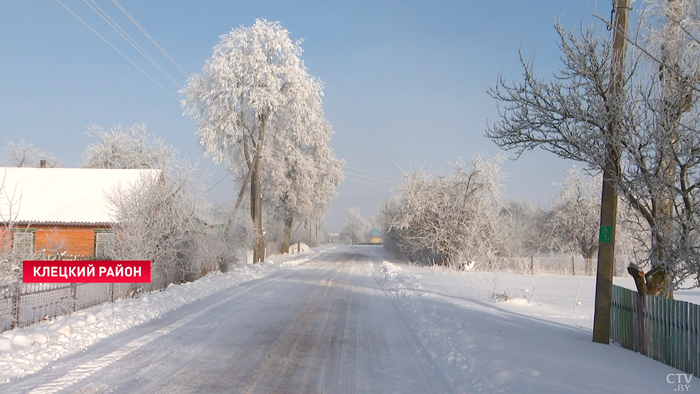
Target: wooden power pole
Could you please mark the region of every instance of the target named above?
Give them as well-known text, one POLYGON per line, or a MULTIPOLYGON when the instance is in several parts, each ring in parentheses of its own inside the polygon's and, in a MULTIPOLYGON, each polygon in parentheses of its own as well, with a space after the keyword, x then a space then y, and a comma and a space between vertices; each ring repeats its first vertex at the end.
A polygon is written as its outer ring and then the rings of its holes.
POLYGON ((620 167, 620 158, 619 137, 621 125, 621 113, 624 100, 624 80, 626 56, 626 39, 629 23, 630 0, 612 0, 615 2, 613 28, 613 44, 609 111, 613 114, 609 125, 606 146, 601 203, 599 243, 593 335, 593 342, 609 344, 610 332, 612 285, 613 279, 617 208, 618 199, 613 184, 619 175, 620 167))

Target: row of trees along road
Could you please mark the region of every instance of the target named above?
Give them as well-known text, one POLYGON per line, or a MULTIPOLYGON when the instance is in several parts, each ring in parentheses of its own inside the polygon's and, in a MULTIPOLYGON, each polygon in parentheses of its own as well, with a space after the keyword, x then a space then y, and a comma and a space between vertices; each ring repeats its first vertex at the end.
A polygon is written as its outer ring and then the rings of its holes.
POLYGON ((182 102, 185 111, 198 121, 197 136, 206 153, 219 162, 226 162, 233 173, 243 180, 239 202, 249 182, 250 211, 255 233, 254 262, 264 259, 266 234, 263 228, 263 205, 283 221, 283 252, 288 250, 294 220, 304 218, 310 222, 322 216, 335 193, 335 188, 342 180, 341 161, 335 158, 328 145, 332 132, 322 110, 322 83, 309 75, 301 57, 302 50, 299 41, 294 42, 278 22, 257 20, 253 26, 237 28, 222 36, 211 58, 207 61, 200 74, 191 76, 183 92, 186 97, 182 102))
POLYGON ((698 207, 700 194, 700 108, 698 104, 700 81, 700 21, 696 2, 687 0, 650 0, 636 6, 636 28, 624 38, 629 42, 625 68, 621 70, 623 92, 614 95, 611 44, 602 32, 603 23, 581 28, 579 35, 555 24, 563 65, 552 79, 535 78, 532 61, 526 61, 521 52, 524 81, 510 83, 502 78, 488 93, 498 101, 501 118, 490 126, 485 134, 503 148, 521 153, 538 147, 562 157, 584 163, 593 171, 602 172, 607 162, 607 147, 613 147, 619 155, 619 165, 609 180, 618 195, 638 213, 647 229, 644 241, 648 251, 637 266, 629 267, 640 292, 671 297, 673 289, 700 286, 700 236, 698 207), (615 134, 606 132, 612 123, 621 131, 615 134), (650 270, 645 276, 639 266, 650 265, 650 270))
MULTIPOLYGON (((465 263, 473 261, 478 269, 523 269, 522 258, 527 256, 580 255, 585 259, 585 274, 593 275, 593 258, 599 247, 598 237, 600 202, 600 176, 592 176, 574 167, 564 174, 558 184, 559 194, 549 207, 536 209, 522 202, 514 201, 504 204, 500 202, 501 186, 500 162, 503 156, 489 159, 475 157, 469 165, 459 162, 450 165, 452 171, 447 175, 432 176, 421 170, 404 172, 404 181, 398 190, 398 194, 387 201, 383 210, 374 220, 385 233, 385 243, 390 249, 395 245, 413 261, 424 260, 459 268, 465 263)), ((640 237, 639 214, 622 203, 617 219, 620 224, 616 247, 631 258, 645 246, 637 241, 640 237)), ((349 211, 347 228, 355 223, 353 211, 349 211)))

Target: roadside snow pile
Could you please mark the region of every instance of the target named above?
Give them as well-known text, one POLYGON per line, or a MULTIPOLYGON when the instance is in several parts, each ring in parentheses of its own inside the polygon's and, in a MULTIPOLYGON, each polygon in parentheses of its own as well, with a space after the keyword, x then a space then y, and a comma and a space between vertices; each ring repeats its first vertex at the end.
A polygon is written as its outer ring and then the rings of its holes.
MULTIPOLYGON (((171 285, 164 291, 151 293, 135 299, 125 299, 86 310, 77 311, 69 316, 62 316, 47 323, 0 333, 0 382, 35 372, 53 360, 78 352, 104 338, 159 317, 165 313, 233 286, 267 276, 279 270, 279 264, 271 262, 264 262, 258 264, 245 266, 224 274, 220 273, 212 273, 196 281, 177 285, 171 285)), ((310 260, 307 257, 288 262, 288 265, 297 265, 310 260)))
POLYGON ((337 249, 337 246, 325 246, 313 249, 309 247, 305 243, 301 243, 302 247, 301 252, 297 253, 297 244, 291 245, 289 254, 284 254, 274 255, 269 257, 269 262, 277 263, 281 266, 286 267, 293 267, 307 262, 319 254, 323 253, 327 253, 337 249), (303 254, 307 256, 297 256, 300 254, 303 254), (294 248, 294 252, 292 252, 292 245, 294 248))
MULTIPOLYGON (((441 372, 456 392, 480 392, 481 387, 477 381, 467 382, 463 379, 465 372, 473 370, 476 362, 474 358, 463 353, 460 348, 465 348, 454 344, 463 345, 446 333, 445 326, 450 324, 450 318, 446 317, 438 322, 435 313, 427 313, 421 308, 414 292, 405 286, 418 289, 422 288, 419 281, 421 276, 407 272, 395 264, 385 261, 381 265, 384 288, 390 291, 392 296, 399 301, 404 312, 409 318, 408 325, 416 332, 423 351, 433 362, 437 370, 441 372)), ((456 334, 466 333, 461 327, 460 323, 456 322, 459 326, 456 334)))
POLYGON ((291 260, 280 263, 280 266, 289 267, 293 267, 307 262, 312 258, 310 257, 302 257, 295 259, 291 260))
POLYGON ((311 251, 312 251, 311 247, 305 243, 301 242, 293 244, 289 246, 289 254, 296 254, 307 253, 311 251))

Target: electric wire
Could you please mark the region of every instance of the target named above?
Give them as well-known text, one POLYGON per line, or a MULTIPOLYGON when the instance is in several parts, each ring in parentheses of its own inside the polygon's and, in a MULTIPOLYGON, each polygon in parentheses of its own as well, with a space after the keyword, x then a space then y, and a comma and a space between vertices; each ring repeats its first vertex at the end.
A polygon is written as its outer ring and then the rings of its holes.
POLYGON ((354 182, 370 185, 380 187, 386 188, 388 186, 386 185, 382 185, 369 182, 361 180, 355 179, 345 176, 345 180, 348 180, 354 182))
POLYGON ((180 99, 172 93, 140 67, 129 58, 95 30, 88 24, 59 0, 56 0, 59 4, 100 38, 135 67, 155 83, 162 89, 171 96, 179 103, 180 99))
POLYGON ((232 174, 232 172, 236 170, 246 163, 245 159, 243 161, 236 165, 228 171, 226 175, 220 179, 220 180, 210 187, 204 192, 205 194, 211 191, 212 190, 220 183, 225 179, 232 174))
POLYGON ((398 179, 392 177, 365 170, 358 168, 346 165, 342 167, 347 168, 356 171, 357 171, 372 175, 372 176, 377 177, 383 178, 390 181, 394 182, 398 179))
POLYGON ((183 86, 175 79, 133 39, 129 35, 121 26, 102 9, 94 0, 89 0, 96 7, 94 7, 86 0, 83 1, 99 16, 135 49, 165 76, 178 87, 179 91, 183 89, 183 86))
POLYGON ((135 19, 131 16, 117 0, 112 0, 113 2, 122 12, 151 42, 186 78, 188 75, 184 69, 158 44, 135 19))
POLYGON ((364 178, 373 181, 380 183, 384 183, 393 185, 396 182, 393 182, 381 179, 368 176, 360 174, 357 174, 346 170, 345 169, 344 174, 353 176, 354 177, 364 178))

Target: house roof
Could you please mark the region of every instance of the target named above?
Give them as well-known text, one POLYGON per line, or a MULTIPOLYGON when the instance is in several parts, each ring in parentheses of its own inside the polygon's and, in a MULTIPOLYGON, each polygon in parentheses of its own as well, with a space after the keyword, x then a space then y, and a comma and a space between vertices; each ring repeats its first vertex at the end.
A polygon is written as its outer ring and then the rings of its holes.
POLYGON ((383 234, 378 230, 377 229, 373 229, 369 232, 369 236, 372 238, 377 238, 382 237, 383 234))
POLYGON ((4 186, 0 194, 0 222, 8 220, 12 208, 12 218, 16 223, 41 224, 107 224, 113 222, 111 211, 113 207, 106 196, 114 189, 121 186, 127 186, 136 182, 141 174, 151 174, 155 177, 160 174, 161 170, 125 169, 44 168, 0 167, 0 185, 4 186), (15 201, 10 208, 10 201, 15 201))

